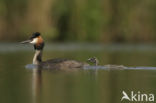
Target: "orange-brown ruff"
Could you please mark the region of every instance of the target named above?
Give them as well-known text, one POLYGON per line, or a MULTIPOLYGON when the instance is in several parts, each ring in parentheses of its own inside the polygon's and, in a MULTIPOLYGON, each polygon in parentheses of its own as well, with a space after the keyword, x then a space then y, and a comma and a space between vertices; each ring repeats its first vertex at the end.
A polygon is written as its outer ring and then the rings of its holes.
POLYGON ((38 36, 37 39, 37 43, 36 44, 37 46, 43 43, 44 42, 41 36, 38 36))
POLYGON ((27 40, 20 43, 23 43, 21 44, 30 43, 34 45, 35 53, 33 60, 33 64, 37 65, 39 68, 46 69, 61 70, 76 70, 83 69, 84 66, 88 66, 88 64, 86 63, 80 62, 75 60, 63 59, 53 59, 45 61, 42 61, 42 53, 44 46, 44 42, 39 32, 34 32, 36 33, 33 33, 31 37, 27 40))

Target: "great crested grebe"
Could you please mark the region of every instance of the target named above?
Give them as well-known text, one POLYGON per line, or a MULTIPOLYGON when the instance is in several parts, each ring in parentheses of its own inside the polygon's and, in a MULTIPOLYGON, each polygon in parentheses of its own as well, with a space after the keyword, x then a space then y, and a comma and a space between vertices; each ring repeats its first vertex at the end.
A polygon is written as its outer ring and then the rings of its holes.
POLYGON ((40 33, 38 32, 34 32, 36 33, 33 33, 31 37, 29 39, 22 42, 20 43, 24 44, 29 43, 34 45, 35 53, 33 60, 33 64, 37 65, 39 68, 52 69, 71 69, 69 70, 74 69, 83 69, 84 66, 88 66, 89 64, 81 62, 75 60, 63 59, 53 59, 45 61, 42 61, 42 54, 44 47, 44 42, 42 38, 40 33))

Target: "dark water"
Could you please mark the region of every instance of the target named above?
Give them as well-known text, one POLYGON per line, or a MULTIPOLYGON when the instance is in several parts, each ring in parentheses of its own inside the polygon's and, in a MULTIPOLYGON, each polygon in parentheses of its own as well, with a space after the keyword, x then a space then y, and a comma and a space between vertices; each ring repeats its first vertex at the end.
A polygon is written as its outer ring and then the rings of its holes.
MULTIPOLYGON (((50 71, 44 70, 30 69, 26 69, 25 66, 27 64, 32 64, 33 50, 30 45, 24 47, 20 45, 14 44, 13 45, 7 44, 1 44, 0 55, 0 103, 120 103, 122 96, 122 91, 124 91, 129 95, 131 91, 149 94, 149 93, 156 94, 156 69, 150 69, 150 67, 156 67, 156 50, 151 46, 139 46, 111 45, 113 46, 91 45, 88 46, 84 45, 58 45, 46 46, 43 57, 44 60, 51 58, 55 58, 59 57, 76 59, 82 61, 86 61, 90 57, 96 56, 99 60, 101 65, 110 64, 119 65, 123 65, 127 67, 147 67, 144 69, 139 69, 113 70, 107 70, 99 69, 96 74, 93 69, 83 70, 76 72, 50 71)), ((123 103, 128 103, 130 102, 124 99, 123 103)))

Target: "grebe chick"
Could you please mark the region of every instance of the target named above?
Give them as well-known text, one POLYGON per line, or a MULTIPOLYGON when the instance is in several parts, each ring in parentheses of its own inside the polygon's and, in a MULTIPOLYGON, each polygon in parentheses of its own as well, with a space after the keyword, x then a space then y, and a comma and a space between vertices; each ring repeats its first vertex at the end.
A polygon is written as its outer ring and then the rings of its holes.
POLYGON ((34 32, 36 33, 33 33, 31 37, 27 40, 20 43, 24 44, 29 43, 34 45, 35 53, 33 60, 33 64, 37 65, 39 68, 50 69, 60 69, 62 70, 67 69, 71 70, 72 69, 83 69, 84 66, 88 66, 89 64, 81 62, 75 60, 63 59, 53 59, 45 61, 42 61, 42 54, 44 47, 44 42, 42 38, 40 33, 38 32, 34 32))
MULTIPOLYGON (((104 65, 106 68, 111 69, 126 69, 128 68, 122 65, 104 65)), ((95 66, 98 66, 99 62, 99 60, 95 57, 91 57, 93 58, 89 58, 88 61, 92 63, 94 63, 95 66)))
POLYGON ((96 57, 91 57, 93 58, 89 58, 88 61, 92 63, 94 63, 95 66, 98 66, 99 61, 98 60, 96 57))

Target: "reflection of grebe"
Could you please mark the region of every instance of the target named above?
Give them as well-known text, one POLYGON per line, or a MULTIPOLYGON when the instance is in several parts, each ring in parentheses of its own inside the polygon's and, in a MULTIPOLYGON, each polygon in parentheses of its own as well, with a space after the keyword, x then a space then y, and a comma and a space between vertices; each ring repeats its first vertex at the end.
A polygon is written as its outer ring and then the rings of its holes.
POLYGON ((84 67, 82 66, 87 66, 88 64, 80 62, 75 60, 63 59, 53 59, 45 61, 42 61, 42 53, 44 46, 44 42, 39 32, 34 32, 36 33, 33 33, 31 37, 27 40, 20 43, 23 43, 21 44, 30 43, 34 45, 35 53, 33 60, 33 64, 37 65, 42 68, 53 69, 73 69, 77 68, 79 69, 84 67))

